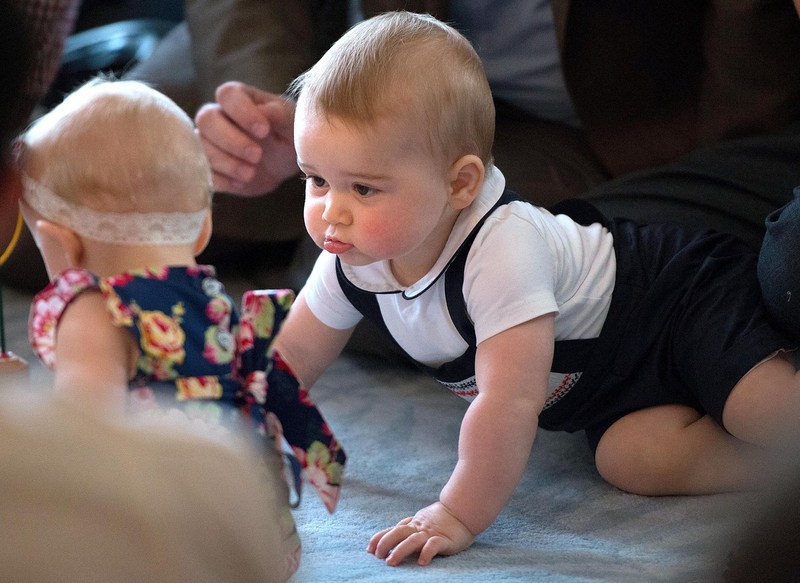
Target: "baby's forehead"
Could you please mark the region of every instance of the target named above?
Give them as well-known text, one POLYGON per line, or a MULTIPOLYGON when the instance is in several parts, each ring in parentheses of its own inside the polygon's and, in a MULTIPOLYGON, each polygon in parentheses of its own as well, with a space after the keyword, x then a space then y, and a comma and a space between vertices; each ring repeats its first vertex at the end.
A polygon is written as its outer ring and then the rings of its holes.
POLYGON ((412 148, 417 148, 416 140, 426 132, 427 127, 422 121, 424 117, 412 113, 412 109, 403 107, 393 107, 389 104, 375 109, 369 118, 360 117, 349 112, 331 112, 318 104, 306 103, 300 100, 295 120, 295 135, 306 134, 317 135, 328 130, 341 131, 359 140, 384 146, 394 142, 407 145, 412 148))

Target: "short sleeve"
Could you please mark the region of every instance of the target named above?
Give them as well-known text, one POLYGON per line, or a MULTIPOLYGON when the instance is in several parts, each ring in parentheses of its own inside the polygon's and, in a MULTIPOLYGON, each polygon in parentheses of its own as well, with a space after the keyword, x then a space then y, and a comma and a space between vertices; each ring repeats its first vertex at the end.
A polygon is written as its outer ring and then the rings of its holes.
POLYGON ((51 370, 55 370, 55 344, 58 325, 67 307, 83 292, 92 289, 99 289, 98 279, 88 271, 80 269, 70 269, 61 273, 46 287, 34 297, 29 320, 29 338, 33 351, 43 364, 51 370))
POLYGON ((349 301, 342 290, 337 278, 335 264, 336 256, 323 251, 319 256, 309 277, 302 291, 303 296, 312 313, 323 323, 332 328, 342 330, 352 328, 361 320, 362 315, 349 301))
POLYGON ((548 313, 558 313, 559 309, 555 293, 557 277, 556 262, 553 251, 547 240, 547 231, 537 224, 535 218, 515 211, 513 205, 507 205, 489 217, 472 246, 465 269, 465 281, 463 289, 468 311, 473 320, 478 343, 512 327, 548 313))

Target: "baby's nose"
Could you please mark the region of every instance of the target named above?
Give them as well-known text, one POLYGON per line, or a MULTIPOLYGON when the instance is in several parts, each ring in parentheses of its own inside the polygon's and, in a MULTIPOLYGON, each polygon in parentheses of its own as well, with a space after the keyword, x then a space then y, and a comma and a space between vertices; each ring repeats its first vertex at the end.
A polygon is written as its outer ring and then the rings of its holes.
POLYGON ((322 217, 325 221, 331 224, 335 224, 347 222, 350 215, 347 205, 346 195, 330 191, 326 197, 325 206, 322 217))

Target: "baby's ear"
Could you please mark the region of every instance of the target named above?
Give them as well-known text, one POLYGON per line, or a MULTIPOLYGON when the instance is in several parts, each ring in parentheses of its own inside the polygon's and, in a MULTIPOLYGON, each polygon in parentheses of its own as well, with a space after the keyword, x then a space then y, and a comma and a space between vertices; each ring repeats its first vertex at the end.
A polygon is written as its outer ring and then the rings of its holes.
POLYGON ((72 230, 64 226, 45 219, 38 219, 35 225, 37 233, 38 245, 45 261, 48 272, 51 277, 68 268, 81 267, 84 256, 84 246, 79 236, 72 230))
POLYGON ((485 172, 484 165, 481 159, 475 155, 469 154, 462 157, 451 166, 449 178, 450 182, 450 205, 455 209, 460 210, 469 206, 478 194, 483 183, 485 172))
POLYGON ((193 249, 194 255, 196 258, 205 249, 209 242, 212 232, 212 219, 210 210, 207 209, 201 229, 193 249))

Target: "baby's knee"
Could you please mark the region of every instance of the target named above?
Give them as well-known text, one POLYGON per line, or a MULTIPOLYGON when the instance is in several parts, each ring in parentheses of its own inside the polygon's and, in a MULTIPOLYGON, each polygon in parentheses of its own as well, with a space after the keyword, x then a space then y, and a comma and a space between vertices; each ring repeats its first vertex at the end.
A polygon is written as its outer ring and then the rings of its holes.
POLYGON ((595 459, 597 470, 605 481, 619 489, 633 494, 646 495, 658 495, 663 485, 663 478, 657 467, 644 457, 639 454, 643 452, 633 452, 628 448, 615 445, 610 445, 604 448, 598 447, 595 459))
POLYGON ((595 455, 595 461, 598 472, 605 481, 626 492, 643 495, 655 495, 663 493, 664 481, 669 478, 657 445, 646 439, 642 440, 638 431, 632 431, 624 418, 610 428, 601 439, 595 455))
POLYGON ((598 472, 603 479, 613 486, 629 493, 642 494, 645 486, 640 468, 631 463, 630 457, 614 445, 606 442, 605 446, 598 445, 595 457, 595 462, 598 472))
POLYGON ((668 495, 682 493, 687 489, 686 484, 697 471, 696 462, 693 456, 682 455, 683 432, 701 417, 700 413, 692 408, 680 405, 667 405, 633 412, 620 419, 609 428, 599 442, 595 459, 597 469, 601 476, 612 485, 630 493, 645 495, 668 495))

